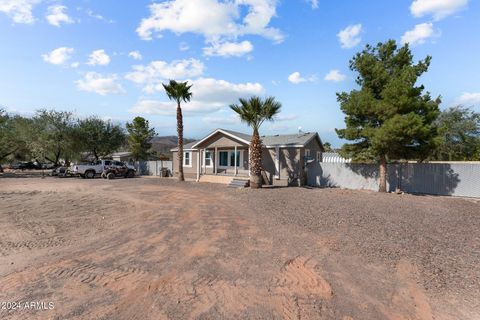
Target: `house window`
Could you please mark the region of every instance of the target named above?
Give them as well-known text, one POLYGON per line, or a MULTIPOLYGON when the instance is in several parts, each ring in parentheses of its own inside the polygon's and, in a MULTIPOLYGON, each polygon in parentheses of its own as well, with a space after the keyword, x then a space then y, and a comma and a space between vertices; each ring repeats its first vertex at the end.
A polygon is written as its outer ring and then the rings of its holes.
POLYGON ((228 162, 229 156, 228 158, 229 152, 227 151, 220 151, 219 154, 219 166, 227 167, 228 166, 228 162))
POLYGON ((204 154, 204 166, 208 167, 212 167, 212 155, 211 151, 205 151, 204 154))
POLYGON ((319 151, 317 151, 317 161, 320 162, 322 161, 322 153, 319 151))
MULTIPOLYGON (((230 153, 230 166, 233 167, 235 166, 235 158, 234 153, 236 152, 232 151, 230 153)), ((237 151, 236 158, 236 163, 238 167, 240 163, 240 151, 237 151)))
POLYGON ((191 164, 191 152, 184 152, 183 165, 185 167, 189 167, 193 166, 191 164))
MULTIPOLYGON (((231 150, 227 151, 220 151, 219 154, 219 167, 234 167, 235 165, 235 152, 234 150, 231 150)), ((242 157, 241 155, 241 151, 237 150, 236 155, 237 167, 241 166, 242 157)))
POLYGON ((310 149, 305 149, 305 155, 306 157, 310 157, 310 149))

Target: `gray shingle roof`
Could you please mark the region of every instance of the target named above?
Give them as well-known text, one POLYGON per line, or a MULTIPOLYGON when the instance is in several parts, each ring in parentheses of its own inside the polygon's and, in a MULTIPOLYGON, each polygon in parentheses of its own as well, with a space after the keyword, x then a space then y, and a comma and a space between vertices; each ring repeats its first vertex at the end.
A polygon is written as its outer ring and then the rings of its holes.
POLYGON ((251 140, 251 135, 238 132, 230 130, 220 129, 231 134, 240 138, 244 140, 249 141, 251 140))
POLYGON ((268 146, 281 145, 304 145, 312 139, 317 133, 316 132, 308 133, 292 134, 282 135, 262 136, 262 140, 264 145, 268 146))
MULTIPOLYGON (((312 139, 318 133, 314 132, 306 132, 306 133, 279 135, 262 136, 261 138, 264 146, 268 146, 283 145, 281 146, 296 145, 304 145, 312 139)), ((246 134, 230 130, 220 129, 238 137, 244 140, 249 141, 251 140, 251 135, 246 134)), ((184 149, 189 149, 202 139, 195 141, 184 145, 184 149)), ((170 150, 175 151, 178 149, 176 148, 170 150)))

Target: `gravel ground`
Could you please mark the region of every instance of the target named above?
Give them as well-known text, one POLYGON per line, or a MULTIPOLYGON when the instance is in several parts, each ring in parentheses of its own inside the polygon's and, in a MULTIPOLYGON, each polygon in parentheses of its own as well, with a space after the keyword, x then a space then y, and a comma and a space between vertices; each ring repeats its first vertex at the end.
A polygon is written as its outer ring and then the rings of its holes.
POLYGON ((334 189, 285 188, 256 190, 227 188, 223 185, 190 183, 179 183, 173 180, 149 178, 106 180, 16 178, 0 178, 0 301, 51 301, 56 304, 53 310, 0 310, 0 318, 7 319, 340 319, 480 319, 480 201, 473 199, 388 194, 334 189))

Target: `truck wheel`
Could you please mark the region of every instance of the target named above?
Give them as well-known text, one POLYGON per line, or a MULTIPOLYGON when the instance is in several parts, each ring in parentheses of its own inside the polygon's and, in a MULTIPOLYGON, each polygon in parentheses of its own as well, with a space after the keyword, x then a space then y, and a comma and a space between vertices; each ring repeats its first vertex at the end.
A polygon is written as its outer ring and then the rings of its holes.
POLYGON ((90 170, 85 172, 85 177, 88 179, 93 179, 95 175, 95 172, 90 170))
POLYGON ((109 179, 110 180, 115 178, 115 177, 114 173, 111 172, 106 175, 107 179, 109 179))

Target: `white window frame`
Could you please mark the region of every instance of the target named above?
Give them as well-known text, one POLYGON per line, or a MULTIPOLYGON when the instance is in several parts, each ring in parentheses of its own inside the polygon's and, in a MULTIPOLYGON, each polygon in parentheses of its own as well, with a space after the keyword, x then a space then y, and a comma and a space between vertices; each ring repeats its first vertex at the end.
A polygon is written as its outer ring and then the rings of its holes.
MULTIPOLYGON (((234 155, 235 151, 236 150, 219 150, 218 153, 218 158, 219 156, 218 163, 218 168, 225 169, 233 168, 235 167, 235 163, 230 163, 232 152, 234 155), (220 153, 223 152, 227 152, 228 156, 227 159, 227 163, 230 165, 224 166, 220 165, 220 158, 221 160, 220 153)), ((237 168, 242 167, 243 167, 243 150, 237 150, 237 151, 239 154, 239 160, 237 164, 237 168)))
POLYGON ((213 152, 209 150, 204 150, 203 155, 203 160, 202 167, 212 168, 213 166, 213 152), (210 161, 210 165, 206 165, 206 155, 207 151, 210 155, 210 158, 209 156, 210 161))
POLYGON ((320 164, 322 155, 321 151, 317 151, 317 160, 320 164))
POLYGON ((306 157, 310 157, 310 149, 305 149, 305 155, 306 157))
POLYGON ((183 167, 192 167, 192 152, 190 151, 185 151, 183 154, 183 167), (186 165, 185 159, 186 161, 186 156, 187 152, 189 155, 189 165, 186 165))

